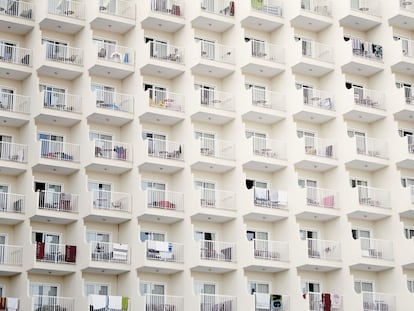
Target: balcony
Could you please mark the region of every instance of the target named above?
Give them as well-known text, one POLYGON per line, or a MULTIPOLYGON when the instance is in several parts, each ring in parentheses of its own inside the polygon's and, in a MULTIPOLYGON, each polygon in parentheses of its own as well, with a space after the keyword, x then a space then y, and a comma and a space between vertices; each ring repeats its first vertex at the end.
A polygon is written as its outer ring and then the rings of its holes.
POLYGON ((36 121, 47 124, 59 124, 60 126, 71 127, 82 120, 82 96, 67 93, 63 93, 45 90, 40 92, 39 98, 39 102, 44 104, 42 105, 35 105, 32 110, 36 121))
POLYGON ((95 52, 96 57, 94 58, 92 67, 89 68, 89 72, 95 75, 104 77, 108 77, 121 80, 134 73, 135 69, 135 51, 131 48, 118 45, 114 44, 99 42, 95 42, 96 48, 95 52))
POLYGON ((339 19, 340 25, 344 27, 350 28, 365 32, 381 24, 382 23, 381 8, 381 2, 374 0, 349 0, 350 5, 349 8, 345 10, 345 12, 341 14, 343 17, 339 19))
POLYGON ((35 171, 48 172, 53 172, 64 175, 69 175, 79 170, 80 168, 80 145, 78 144, 67 143, 58 141, 40 139, 36 145, 35 151, 33 151, 35 159, 33 168, 35 171))
POLYGON ((356 197, 358 201, 352 204, 353 208, 351 208, 349 214, 348 212, 349 217, 360 219, 379 220, 391 216, 392 212, 391 207, 390 191, 385 189, 376 188, 364 186, 357 186, 353 191, 353 201, 356 197))
POLYGON ((142 262, 137 269, 137 271, 142 272, 154 273, 169 274, 173 274, 184 270, 184 244, 179 243, 175 243, 163 241, 157 241, 149 240, 142 244, 145 249, 138 252, 141 254, 145 254, 145 258, 142 262))
POLYGON ((192 271, 202 272, 219 273, 225 273, 237 270, 236 259, 236 243, 217 241, 206 240, 202 240, 197 242, 197 251, 199 252, 198 256, 194 253, 194 257, 196 260, 196 265, 191 268, 192 271))
POLYGON ((237 309, 237 296, 220 295, 204 294, 200 294, 199 297, 199 302, 200 310, 207 311, 223 310, 228 311, 236 311, 237 309))
POLYGON ((23 250, 23 246, 8 245, 2 244, 0 247, 1 258, 0 261, 0 276, 11 276, 22 273, 23 250))
POLYGON ((351 269, 367 271, 376 272, 384 271, 390 269, 394 268, 393 241, 389 240, 382 240, 369 238, 365 238, 359 237, 358 239, 353 241, 358 245, 359 243, 360 252, 359 257, 355 258, 355 263, 350 265, 351 269))
POLYGON ((88 266, 81 270, 84 272, 109 274, 112 275, 118 275, 130 271, 130 263, 131 251, 128 244, 124 244, 103 242, 91 241, 89 244, 89 250, 90 256, 88 266))
POLYGON ((139 166, 141 170, 145 171, 161 173, 168 174, 173 174, 183 169, 184 167, 184 145, 177 142, 167 140, 150 138, 144 141, 144 150, 148 150, 147 151, 145 158, 141 165, 139 166))
POLYGON ((32 49, 23 48, 15 46, 5 43, 0 43, 0 77, 3 78, 15 80, 23 80, 32 74, 33 53, 32 49))
POLYGON ((320 90, 303 86, 301 90, 299 90, 299 96, 302 100, 297 104, 298 108, 295 109, 296 113, 293 115, 294 119, 311 123, 322 124, 336 118, 334 94, 332 92, 320 90))
POLYGON ((146 194, 145 196, 146 200, 143 212, 138 217, 139 220, 153 222, 157 222, 171 224, 180 221, 184 218, 184 193, 172 191, 152 189, 146 189, 146 194))
POLYGON ((142 310, 165 310, 180 311, 184 311, 184 297, 180 296, 162 295, 150 294, 146 294, 145 297, 145 308, 142 308, 142 310))
POLYGON ((295 27, 313 31, 314 32, 318 32, 332 25, 333 24, 332 13, 332 1, 326 0, 302 0, 300 10, 295 10, 294 17, 291 21, 292 26, 295 27))
POLYGON ((346 156, 349 160, 345 162, 346 167, 361 170, 371 171, 375 171, 383 168, 388 166, 388 146, 386 141, 382 139, 373 138, 362 136, 356 135, 349 139, 347 151, 348 155, 346 156))
POLYGON ((394 0, 394 7, 388 12, 390 17, 388 20, 390 25, 398 28, 407 29, 411 29, 412 25, 414 25, 414 18, 413 14, 414 12, 414 8, 413 1, 409 0, 394 0))
POLYGON ((88 8, 91 17, 90 22, 92 28, 116 33, 120 34, 124 34, 136 26, 136 5, 130 1, 124 0, 112 0, 114 1, 98 0, 96 4, 92 5, 88 8))
POLYGON ((395 99, 393 99, 393 104, 390 108, 396 120, 409 121, 410 123, 414 115, 414 96, 411 94, 414 94, 414 90, 410 87, 404 86, 400 86, 399 94, 396 94, 395 99))
POLYGON ((266 78, 272 78, 283 72, 285 69, 285 49, 281 46, 255 39, 250 39, 249 42, 245 43, 246 51, 248 52, 247 63, 241 69, 244 74, 251 74, 256 76, 260 76, 266 78))
POLYGON ((28 156, 28 145, 24 144, 19 144, 3 141, 0 144, 0 169, 2 174, 11 175, 15 176, 20 174, 26 171, 28 167, 27 168, 28 156))
POLYGON ((5 31, 11 31, 8 29, 12 29, 12 32, 19 35, 24 35, 31 31, 34 27, 34 22, 33 15, 34 7, 33 3, 24 1, 13 0, 3 2, 0 6, 0 29, 3 29, 5 31))
POLYGON ((141 22, 142 27, 145 28, 174 33, 181 29, 181 28, 185 26, 185 22, 186 10, 185 1, 181 0, 163 1, 165 0, 148 0, 140 4, 140 10, 143 14, 144 18, 141 22))
POLYGON ((184 60, 185 58, 184 52, 184 48, 175 46, 169 44, 158 42, 151 41, 146 44, 147 48, 147 56, 144 60, 145 65, 141 69, 141 74, 159 77, 162 77, 168 79, 173 79, 185 72, 184 60))
MULTIPOLYGON (((414 163, 414 136, 410 135, 406 135, 400 139, 402 143, 402 149, 398 149, 398 150, 402 150, 397 154, 401 155, 398 159, 402 159, 396 163, 397 167, 399 168, 403 168, 410 169, 413 167, 414 163)), ((396 147, 398 146, 397 144, 396 147)))
POLYGON ((397 310, 396 307, 396 296, 394 295, 382 293, 374 292, 362 292, 363 309, 367 311, 371 311, 384 310, 393 311, 397 310))
POLYGON ((40 66, 37 70, 39 74, 47 76, 69 80, 74 80, 83 73, 83 66, 84 62, 83 49, 60 44, 46 42, 42 44, 42 54, 44 55, 40 66))
POLYGON ((414 65, 414 42, 410 40, 404 39, 394 36, 394 40, 397 41, 397 47, 399 42, 401 45, 401 54, 392 54, 391 67, 392 72, 396 73, 400 73, 409 75, 413 75, 414 65))
POLYGON ((32 246, 35 251, 35 261, 32 267, 27 271, 29 272, 39 274, 44 274, 49 271, 50 274, 62 276, 77 272, 76 261, 77 257, 76 255, 77 247, 75 246, 62 244, 52 243, 37 242, 32 246))
POLYGON ((283 0, 268 0, 260 1, 250 0, 250 10, 247 11, 247 14, 244 13, 244 9, 236 14, 243 13, 241 20, 241 25, 246 28, 253 29, 265 32, 272 32, 280 27, 284 25, 284 21, 283 16, 284 12, 283 7, 283 0))
POLYGON ((266 240, 254 239, 251 241, 249 241, 249 248, 244 257, 246 264, 243 269, 247 271, 273 273, 278 272, 285 271, 289 269, 289 243, 287 242, 266 240))
POLYGON ((36 205, 35 210, 33 214, 30 218, 35 221, 59 224, 68 224, 77 221, 78 217, 79 205, 79 195, 70 193, 66 193, 49 191, 40 191, 36 193, 35 203, 36 205))
POLYGON ((235 20, 234 16, 235 10, 235 1, 225 0, 197 0, 200 4, 199 9, 195 8, 195 17, 190 21, 193 27, 215 32, 222 33, 226 31, 235 25, 235 20))
POLYGON ((37 311, 44 310, 61 310, 74 311, 75 309, 75 298, 69 297, 50 296, 42 295, 33 295, 32 298, 32 302, 33 310, 37 311))
POLYGON ((18 223, 23 222, 26 217, 25 212, 26 197, 25 195, 6 192, 4 193, 0 193, 0 224, 10 225, 14 225, 18 223))
POLYGON ((245 205, 243 211, 243 218, 255 221, 259 221, 274 222, 284 219, 288 216, 288 193, 279 189, 271 188, 264 188, 254 187, 249 190, 252 196, 251 202, 245 205))
POLYGON ((336 241, 316 239, 309 238, 304 241, 307 245, 307 260, 297 269, 322 272, 327 272, 337 270, 342 268, 342 263, 341 246, 340 242, 336 241))
POLYGON ((299 219, 318 221, 329 221, 333 219, 338 218, 340 215, 338 199, 338 192, 334 190, 312 187, 306 187, 300 190, 305 193, 301 193, 304 197, 303 201, 306 203, 299 209, 302 211, 295 216, 299 219))
POLYGON ((9 126, 14 127, 20 127, 29 122, 30 116, 30 97, 16 94, 11 94, 3 92, 0 92, 0 112, 1 110, 0 118, 0 122, 9 126))
POLYGON ((295 37, 296 44, 296 48, 292 52, 295 56, 293 63, 292 69, 293 73, 316 77, 319 78, 333 71, 335 67, 334 64, 334 51, 333 46, 328 45, 313 41, 304 39, 299 37, 295 37))
MULTIPOLYGON (((123 311, 131 311, 131 304, 130 299, 129 297, 121 296, 116 296, 110 295, 112 296, 98 295, 89 295, 88 297, 89 309, 87 310, 99 310, 95 308, 99 308, 100 310, 123 311), (102 301, 106 302, 106 306, 104 308, 100 308, 102 305, 102 301), (119 303, 121 304, 121 308, 119 308, 119 303), (112 308, 115 306, 117 308, 112 308)), ((68 311, 76 311, 72 309, 68 311)), ((56 310, 59 311, 61 310, 56 310)))
MULTIPOLYGON (((326 310, 333 311, 339 311, 343 310, 343 298, 340 294, 332 293, 325 293, 311 292, 307 292, 307 298, 309 302, 309 311, 322 311, 326 310), (329 301, 325 300, 326 295, 329 295, 329 301)), ((378 309, 370 310, 371 311, 377 310, 378 309)), ((364 311, 369 311, 367 310, 364 309, 364 311)))
POLYGON ((274 294, 262 293, 255 292, 255 293, 251 295, 254 299, 255 311, 270 311, 272 307, 272 306, 276 306, 275 310, 282 311, 289 311, 291 310, 290 305, 290 297, 287 295, 274 294))
POLYGON ((227 46, 207 41, 202 41, 200 40, 197 44, 196 53, 198 53, 199 57, 195 56, 196 60, 196 64, 191 66, 191 70, 193 74, 207 76, 222 79, 235 72, 236 67, 235 66, 235 48, 231 46, 227 46))
POLYGON ((81 1, 65 0, 67 1, 53 0, 49 0, 45 3, 36 3, 36 7, 38 8, 40 25, 41 29, 47 29, 70 34, 76 34, 85 27, 85 17, 86 3, 81 1))

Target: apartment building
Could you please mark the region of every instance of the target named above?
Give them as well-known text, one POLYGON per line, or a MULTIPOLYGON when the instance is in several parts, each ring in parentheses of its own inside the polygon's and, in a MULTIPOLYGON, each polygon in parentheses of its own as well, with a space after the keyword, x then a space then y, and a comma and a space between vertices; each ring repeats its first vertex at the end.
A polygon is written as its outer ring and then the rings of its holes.
POLYGON ((39 311, 194 311, 410 311, 414 303, 414 92, 414 3, 409 0, 29 0, 0 0, 0 310, 39 311))

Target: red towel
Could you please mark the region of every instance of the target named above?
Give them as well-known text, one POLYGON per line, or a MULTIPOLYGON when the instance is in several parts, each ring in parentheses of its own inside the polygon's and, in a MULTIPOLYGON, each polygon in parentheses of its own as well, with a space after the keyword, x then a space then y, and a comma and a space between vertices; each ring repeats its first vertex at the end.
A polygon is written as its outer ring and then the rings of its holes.
POLYGON ((322 296, 322 300, 324 308, 323 310, 326 311, 331 311, 331 303, 330 294, 328 293, 323 293, 322 296))
POLYGON ((45 243, 41 242, 37 242, 36 245, 36 259, 44 259, 45 249, 45 243))
POLYGON ((76 261, 76 246, 66 245, 65 248, 65 260, 66 262, 75 263, 76 261))
POLYGON ((6 310, 6 297, 0 297, 0 311, 6 310))
POLYGON ((235 10, 235 3, 234 1, 230 1, 230 11, 229 15, 232 16, 234 16, 235 10))

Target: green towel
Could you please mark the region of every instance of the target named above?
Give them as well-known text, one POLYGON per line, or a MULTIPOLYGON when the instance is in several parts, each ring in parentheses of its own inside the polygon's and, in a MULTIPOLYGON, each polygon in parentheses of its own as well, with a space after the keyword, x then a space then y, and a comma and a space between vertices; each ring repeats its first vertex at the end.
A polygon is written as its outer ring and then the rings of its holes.
POLYGON ((252 8, 260 10, 264 9, 263 8, 263 0, 251 0, 251 2, 252 8))
POLYGON ((122 310, 128 310, 128 306, 129 298, 127 297, 122 297, 122 310))

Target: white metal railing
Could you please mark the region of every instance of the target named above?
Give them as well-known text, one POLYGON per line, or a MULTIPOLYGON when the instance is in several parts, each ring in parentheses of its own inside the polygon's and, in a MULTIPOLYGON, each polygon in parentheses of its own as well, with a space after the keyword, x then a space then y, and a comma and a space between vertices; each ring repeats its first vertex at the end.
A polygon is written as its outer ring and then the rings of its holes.
POLYGON ((200 310, 203 311, 214 311, 218 310, 223 311, 236 311, 237 309, 237 296, 220 295, 204 294, 200 294, 199 297, 200 310))
POLYGON ((126 0, 110 0, 112 1, 104 0, 99 0, 99 11, 102 13, 116 16, 135 20, 136 16, 136 7, 134 2, 126 0))
POLYGON ((62 63, 75 65, 82 66, 83 64, 83 49, 69 46, 63 44, 59 44, 47 42, 43 42, 43 47, 44 53, 46 60, 54 61, 62 63))
POLYGON ((362 292, 363 308, 364 311, 393 311, 397 310, 396 307, 395 296, 390 294, 381 293, 375 292, 362 292))
POLYGON ((305 86, 301 89, 303 89, 303 102, 305 105, 323 109, 334 111, 335 109, 333 97, 333 93, 327 91, 323 91, 312 88, 306 87, 305 86))
POLYGON ((316 206, 324 208, 339 208, 338 206, 337 199, 338 193, 334 190, 311 187, 307 186, 309 187, 306 187, 306 195, 307 205, 316 206))
POLYGON ((393 242, 390 240, 382 240, 369 238, 359 237, 361 250, 361 256, 364 257, 376 258, 378 259, 393 260, 393 242))
POLYGON ((92 190, 93 200, 93 207, 96 209, 103 209, 117 211, 127 212, 131 212, 131 195, 128 193, 110 191, 102 190, 92 190))
POLYGON ((8 1, 3 1, 0 5, 0 14, 8 15, 25 19, 33 19, 33 15, 34 7, 33 3, 24 1, 15 0, 12 0, 8 1))
POLYGON ((23 247, 21 246, 9 245, 1 244, 0 247, 0 263, 1 265, 22 266, 23 251, 23 247))
POLYGON ((286 111, 286 105, 285 94, 277 92, 270 91, 254 86, 251 87, 252 95, 252 103, 254 106, 268 108, 273 110, 286 111))
POLYGON ((234 16, 234 7, 235 1, 227 0, 201 0, 201 9, 204 11, 211 13, 228 16, 234 16))
POLYGON ((361 57, 380 62, 383 62, 383 48, 381 45, 361 40, 362 39, 355 38, 351 38, 352 42, 352 49, 353 55, 361 57))
POLYGON ((382 158, 384 159, 388 158, 388 151, 387 142, 384 140, 375 138, 371 138, 357 135, 355 137, 356 150, 358 154, 363 155, 374 157, 382 158))
POLYGON ((254 257, 261 259, 281 261, 289 261, 289 246, 288 242, 275 241, 256 239, 254 239, 254 257))
POLYGON ((226 261, 235 262, 236 260, 236 244, 231 242, 227 242, 207 240, 200 240, 200 258, 203 259, 222 261, 226 261))
POLYGON ((164 261, 180 263, 184 263, 184 244, 162 241, 146 240, 146 258, 148 259, 164 261))
POLYGON ((404 86, 404 90, 405 100, 406 104, 413 105, 414 105, 414 89, 412 87, 404 86))
MULTIPOLYGON (((120 296, 94 295, 88 295, 89 306, 88 310, 111 311, 131 311, 131 302, 129 297, 120 296), (93 307, 102 306, 102 302, 106 302, 106 307, 97 309, 93 307), (121 305, 119 305, 119 301, 121 301, 121 305)), ((56 311, 66 311, 58 309, 56 311)), ((56 310, 44 310, 47 311, 54 311, 56 310)), ((37 311, 43 311, 42 309, 37 311)))
POLYGON ((384 110, 386 110, 385 103, 385 93, 379 91, 363 88, 353 86, 354 92, 354 100, 355 104, 363 106, 370 108, 374 108, 384 110))
POLYGON ((134 49, 132 48, 122 46, 115 44, 108 43, 98 41, 100 42, 95 42, 97 51, 98 60, 103 60, 111 62, 129 65, 133 67, 135 63, 134 54, 134 49))
POLYGON ((388 190, 382 189, 363 186, 358 186, 358 192, 359 202, 361 205, 365 205, 385 208, 390 209, 391 207, 390 195, 390 191, 388 190))
POLYGON ((228 46, 223 45, 213 42, 208 41, 200 40, 201 56, 202 58, 225 63, 231 64, 235 64, 235 48, 228 46))
POLYGON ((69 17, 78 19, 83 20, 85 20, 85 3, 80 1, 66 0, 65 1, 59 0, 48 0, 48 13, 56 15, 69 17))
POLYGON ((199 189, 200 195, 200 205, 203 207, 211 207, 221 209, 232 210, 236 210, 236 195, 234 192, 214 189, 202 188, 199 189))
MULTIPOLYGON (((307 292, 307 296, 308 294, 309 307, 309 311, 323 311, 327 310, 332 311, 339 311, 343 310, 342 303, 343 299, 341 295, 332 293, 307 292), (326 295, 329 294, 329 301, 324 299, 325 295, 326 295)), ((364 309, 364 311, 368 311, 366 310, 364 309)), ((379 311, 381 310, 377 310, 375 311, 379 311)))
POLYGON ((269 158, 279 159, 286 160, 286 143, 281 141, 261 137, 253 136, 250 138, 253 150, 253 154, 269 158))
POLYGON ((235 105, 232 94, 228 92, 217 91, 217 90, 200 87, 200 95, 201 105, 211 108, 227 111, 235 111, 235 105))
POLYGON ((262 0, 264 1, 251 0, 251 8, 258 11, 271 15, 276 16, 282 17, 283 15, 283 1, 281 0, 262 0))
POLYGON ((302 0, 301 3, 301 9, 302 9, 309 12, 319 14, 325 16, 332 16, 332 1, 328 0, 302 0))
POLYGON ((336 149, 336 143, 331 140, 327 139, 325 139, 309 136, 303 136, 304 141, 305 153, 309 155, 315 155, 321 157, 337 159, 336 149))
POLYGON ((4 42, 0 42, 0 62, 12 63, 13 64, 27 66, 31 67, 32 66, 33 56, 33 50, 31 49, 23 48, 12 45, 4 42))
POLYGON ((290 297, 286 295, 263 293, 254 292, 255 300, 255 311, 290 311, 290 297))
POLYGON ((204 156, 209 156, 222 159, 231 160, 235 160, 235 146, 232 141, 228 141, 220 140, 212 138, 200 137, 199 140, 200 150, 200 154, 204 156))
POLYGON ((151 41, 148 45, 149 50, 149 54, 151 58, 160 60, 167 61, 180 64, 184 64, 184 49, 180 47, 175 46, 165 43, 161 42, 157 42, 151 41))
POLYGON ((412 154, 414 153, 414 136, 412 135, 406 135, 405 137, 407 138, 407 142, 408 152, 412 154))
POLYGON ((56 263, 65 263, 76 264, 76 246, 71 246, 63 244, 51 243, 47 243, 49 242, 44 243, 36 242, 36 260, 38 261, 56 263))
POLYGON ((405 39, 401 39, 402 49, 403 56, 412 57, 414 57, 414 41, 405 39))
POLYGON ((164 190, 152 189, 147 189, 147 204, 149 208, 157 208, 175 210, 180 211, 184 211, 184 193, 164 190))
POLYGON ((334 62, 334 51, 333 46, 328 45, 313 41, 301 38, 302 46, 302 55, 306 57, 307 57, 321 61, 332 63, 334 62))
POLYGON ((376 0, 350 0, 351 8, 353 10, 357 11, 361 13, 367 14, 379 17, 381 17, 381 2, 380 2, 376 0))
POLYGON ((130 264, 130 250, 128 244, 124 244, 105 242, 95 241, 91 241, 90 244, 91 256, 91 260, 94 261, 104 262, 117 263, 130 264))
POLYGON ((26 198, 25 195, 20 194, 10 193, 6 192, 8 193, 0 193, 0 212, 2 212, 23 213, 25 209, 25 202, 26 198))
POLYGON ((269 61, 275 62, 277 63, 284 64, 285 62, 285 49, 281 46, 273 44, 268 43, 260 40, 254 39, 250 39, 251 45, 251 55, 254 57, 269 61))
POLYGON ((45 108, 76 113, 82 113, 82 96, 52 91, 44 90, 43 93, 43 107, 45 108))
POLYGON ((177 142, 160 139, 149 138, 146 139, 147 143, 147 154, 150 156, 167 159, 183 160, 183 145, 177 142))
POLYGON ((119 93, 117 92, 100 90, 96 90, 96 107, 112 110, 121 111, 131 113, 133 113, 134 109, 134 96, 132 95, 119 93))
POLYGON ((328 260, 332 260, 341 261, 341 247, 339 241, 331 241, 327 240, 315 239, 307 238, 308 250, 308 258, 318 258, 328 260))
POLYGON ((18 95, 13 93, 1 92, 0 90, 0 110, 12 112, 16 112, 20 113, 29 114, 30 112, 30 97, 28 96, 18 95))
POLYGON ((275 189, 271 189, 255 187, 253 188, 254 202, 255 206, 274 208, 287 208, 287 192, 275 189))
POLYGON ((79 162, 80 156, 80 145, 78 144, 67 143, 56 141, 41 139, 40 138, 41 156, 43 158, 75 162, 79 162))
POLYGON ((52 296, 38 295, 34 295, 32 296, 33 306, 33 310, 56 310, 75 311, 75 298, 64 297, 52 296))
POLYGON ((24 144, 18 144, 4 141, 0 141, 0 160, 3 160, 17 162, 27 163, 28 157, 28 145, 24 144))
POLYGON ((411 204, 414 204, 414 185, 410 185, 408 186, 410 190, 410 200, 411 204))
POLYGON ((170 15, 181 17, 185 17, 185 2, 181 0, 172 0, 168 1, 162 0, 151 0, 151 11, 155 12, 164 13, 170 15))
POLYGON ((79 195, 75 194, 58 192, 48 191, 42 191, 38 193, 38 208, 41 209, 52 210, 56 211, 69 212, 78 212, 79 195))
POLYGON ((184 297, 180 296, 163 295, 149 294, 145 294, 145 310, 159 310, 159 311, 163 310, 180 311, 184 311, 184 297))
POLYGON ((413 1, 409 0, 400 0, 400 8, 401 8, 408 11, 414 12, 414 5, 413 1))
POLYGON ((94 141, 95 153, 95 157, 116 160, 131 162, 132 160, 132 147, 130 144, 126 143, 108 140, 103 140, 95 139, 94 141))
POLYGON ((183 94, 179 94, 163 90, 151 89, 148 91, 149 105, 152 107, 162 108, 167 110, 185 112, 185 97, 183 94))

